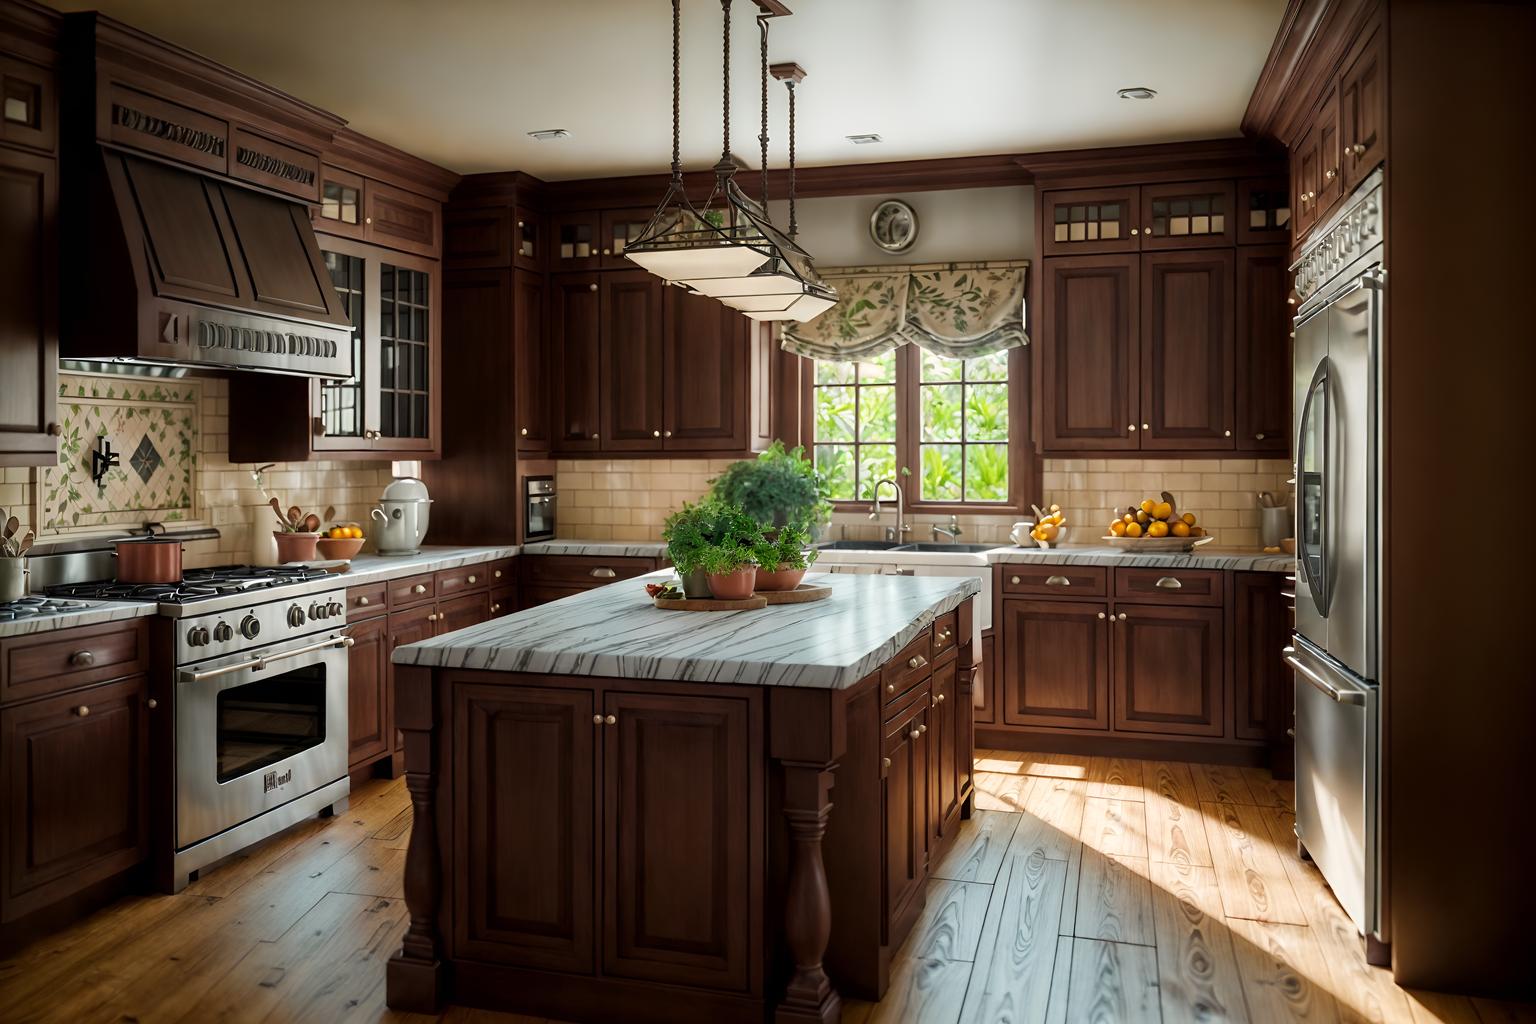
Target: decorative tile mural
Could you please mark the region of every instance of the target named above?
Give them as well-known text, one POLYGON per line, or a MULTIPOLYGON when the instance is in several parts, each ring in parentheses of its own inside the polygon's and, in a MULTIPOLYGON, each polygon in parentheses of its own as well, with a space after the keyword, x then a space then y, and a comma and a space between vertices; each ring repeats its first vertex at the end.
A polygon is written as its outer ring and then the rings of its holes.
POLYGON ((58 412, 61 429, 58 466, 40 469, 37 516, 42 531, 57 532, 106 526, 137 525, 147 521, 173 522, 197 518, 196 475, 200 442, 201 381, 126 377, 60 375, 58 412), (92 477, 92 455, 104 437, 119 460, 98 484, 92 477))

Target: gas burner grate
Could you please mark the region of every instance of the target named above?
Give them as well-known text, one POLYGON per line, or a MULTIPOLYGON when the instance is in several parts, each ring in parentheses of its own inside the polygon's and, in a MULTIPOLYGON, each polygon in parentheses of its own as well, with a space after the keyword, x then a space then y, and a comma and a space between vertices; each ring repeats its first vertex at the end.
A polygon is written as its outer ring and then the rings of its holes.
POLYGON ((81 611, 91 607, 89 603, 82 601, 40 596, 29 596, 10 602, 0 604, 0 622, 44 617, 81 611))
POLYGON ((186 604, 217 597, 265 589, 320 578, 326 575, 325 570, 306 566, 223 566, 185 570, 181 583, 169 584, 129 584, 109 580, 57 585, 48 588, 47 595, 57 597, 128 601, 150 601, 169 604, 186 604))

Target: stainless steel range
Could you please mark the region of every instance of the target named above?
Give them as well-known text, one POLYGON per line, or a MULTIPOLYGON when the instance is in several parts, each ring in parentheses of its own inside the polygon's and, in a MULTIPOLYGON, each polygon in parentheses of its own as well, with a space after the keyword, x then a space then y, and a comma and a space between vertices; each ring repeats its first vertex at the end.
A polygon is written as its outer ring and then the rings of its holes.
POLYGON ((178 892, 205 866, 313 814, 344 812, 348 803, 348 653, 353 640, 345 634, 345 589, 334 577, 314 569, 227 567, 188 571, 181 585, 140 587, 107 582, 65 584, 50 588, 48 593, 76 598, 154 601, 169 633, 174 731, 174 835, 169 887, 178 892))

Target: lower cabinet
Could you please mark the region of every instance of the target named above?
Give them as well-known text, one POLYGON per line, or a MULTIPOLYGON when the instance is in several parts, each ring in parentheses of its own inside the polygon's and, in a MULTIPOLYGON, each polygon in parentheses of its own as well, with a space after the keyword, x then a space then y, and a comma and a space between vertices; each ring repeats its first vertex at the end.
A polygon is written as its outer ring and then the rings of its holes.
POLYGON ((667 564, 664 559, 632 556, 612 557, 550 554, 523 557, 519 560, 521 565, 520 608, 528 608, 651 572, 667 564))
POLYGON ((1108 644, 1108 606, 1100 603, 1014 598, 1000 601, 999 630, 1005 671, 997 687, 1002 701, 1002 721, 1007 724, 1061 727, 1102 730, 1109 726, 1110 662, 1108 644))
POLYGON ((1220 736, 1224 733, 1223 609, 1218 608, 1117 605, 1114 628, 1114 729, 1125 731, 1220 736))
POLYGON ((135 866, 147 857, 148 712, 146 675, 140 674, 0 709, 0 790, 4 796, 3 892, 0 896, 0 923, 6 924, 135 866))
POLYGON ((934 666, 931 685, 933 701, 930 751, 933 766, 930 778, 930 831, 935 843, 958 829, 962 788, 966 769, 962 766, 959 752, 962 745, 969 749, 970 744, 964 743, 960 730, 963 709, 958 709, 956 698, 957 688, 957 660, 953 657, 934 666))
POLYGON ((452 689, 454 804, 469 811, 455 826, 453 956, 517 966, 731 991, 749 989, 752 921, 743 900, 762 872, 751 851, 755 811, 753 757, 761 724, 750 699, 600 688, 493 685, 459 682, 452 689))
POLYGON ((348 694, 349 767, 358 767, 387 753, 392 748, 392 717, 390 713, 390 696, 386 685, 389 677, 391 645, 388 618, 384 614, 349 623, 344 632, 354 640, 348 654, 348 694))
POLYGON ((996 721, 997 692, 995 682, 1000 676, 995 653, 995 631, 989 630, 983 633, 981 639, 981 664, 976 672, 972 700, 973 723, 988 726, 996 721))
POLYGON ((900 716, 886 727, 882 760, 885 839, 885 915, 887 934, 896 934, 921 903, 920 898, 927 875, 930 833, 929 816, 930 749, 928 700, 919 699, 908 714, 900 716))

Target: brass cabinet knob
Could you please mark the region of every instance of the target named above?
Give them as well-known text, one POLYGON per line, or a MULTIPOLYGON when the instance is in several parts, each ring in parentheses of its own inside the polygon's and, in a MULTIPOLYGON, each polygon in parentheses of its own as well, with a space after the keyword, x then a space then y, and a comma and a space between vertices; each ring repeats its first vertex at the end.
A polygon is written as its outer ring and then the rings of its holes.
POLYGON ((653 430, 653 437, 657 438, 661 437, 661 430, 653 430))
POLYGON ((1128 425, 1128 429, 1130 432, 1134 432, 1137 430, 1137 426, 1133 423, 1128 425))
POLYGON ((1329 169, 1324 174, 1324 179, 1327 181, 1332 181, 1336 177, 1337 171, 1336 169, 1329 169))
POLYGON ((596 433, 591 434, 591 439, 595 441, 599 439, 599 435, 600 434, 596 433))
POLYGON ((673 431, 667 430, 663 432, 663 437, 671 438, 673 431))
POLYGON ((1150 424, 1145 422, 1141 424, 1141 429, 1145 431, 1150 429, 1150 424))
POLYGON ((918 731, 919 735, 925 734, 928 728, 926 724, 920 724, 918 727, 918 731))
POLYGON ((1139 233, 1137 228, 1132 227, 1130 231, 1131 235, 1135 236, 1139 233))
POLYGON ((430 613, 427 617, 428 621, 432 621, 434 622, 438 620, 440 616, 436 613, 430 613))
POLYGON ((892 683, 886 685, 887 692, 894 693, 896 688, 894 684, 892 683))
POLYGON ((1224 430, 1224 437, 1231 437, 1232 435, 1231 430, 1224 430))
POLYGON ((1357 157, 1363 155, 1367 148, 1364 143, 1357 142, 1350 147, 1350 151, 1357 157))
POLYGON ((883 769, 889 769, 891 766, 891 759, 888 757, 882 757, 882 765, 883 769))
POLYGON ((593 283, 589 285, 589 291, 594 292, 598 291, 598 283, 593 283))
POLYGON ((361 606, 366 606, 371 603, 369 598, 365 596, 357 598, 357 604, 361 606))
POLYGON ((946 694, 941 693, 935 696, 935 703, 940 704, 944 703, 946 699, 946 694))
POLYGON ((494 571, 493 576, 498 579, 503 577, 503 571, 498 569, 494 571))
POLYGON ((1126 613, 1122 612, 1117 615, 1118 621, 1124 622, 1127 618, 1126 613))
POLYGON ((520 435, 526 437, 529 433, 527 428, 525 427, 520 429, 520 435))
POLYGON ((90 708, 86 705, 81 705, 74 708, 74 713, 79 717, 87 717, 90 713, 90 708))
POLYGON ((493 615, 497 613, 501 610, 501 605, 498 603, 492 603, 490 610, 493 615))
POLYGON ((602 248, 602 254, 606 256, 611 255, 610 248, 602 248))
POLYGON ((1010 577, 1010 583, 1014 585, 1018 585, 1021 581, 1020 577, 1015 575, 1010 577))
POLYGON ((612 714, 608 714, 604 720, 607 725, 612 726, 616 724, 617 720, 616 716, 612 714))
POLYGON ((1096 617, 1100 620, 1104 620, 1106 617, 1106 612, 1099 612, 1096 617))
POLYGON ((53 422, 48 424, 46 430, 48 435, 53 436, 60 436, 61 432, 61 427, 59 423, 53 422))
POLYGON ((158 707, 158 701, 154 698, 149 698, 146 703, 147 707, 152 710, 158 707))
POLYGON ((413 593, 422 594, 426 592, 426 585, 418 584, 412 587, 413 593))
POLYGON ((1264 440, 1266 435, 1262 432, 1257 432, 1254 436, 1256 440, 1264 440))
POLYGON ((473 584, 477 582, 477 575, 470 575, 467 577, 467 581, 469 584, 473 584))
POLYGON ((908 734, 910 738, 915 740, 921 736, 921 730, 915 726, 908 734))
POLYGON ((89 650, 80 650, 71 654, 68 659, 70 665, 83 667, 93 665, 95 661, 94 653, 89 650))
POLYGON ((593 715, 593 723, 597 725, 602 725, 604 721, 603 715, 599 713, 593 715))

